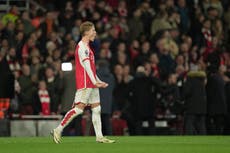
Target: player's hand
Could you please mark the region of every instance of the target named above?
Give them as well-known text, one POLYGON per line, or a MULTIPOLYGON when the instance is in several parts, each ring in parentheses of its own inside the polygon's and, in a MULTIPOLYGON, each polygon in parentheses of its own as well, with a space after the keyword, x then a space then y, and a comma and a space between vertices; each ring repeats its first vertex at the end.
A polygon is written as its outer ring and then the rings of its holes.
POLYGON ((108 85, 108 83, 102 82, 98 82, 94 85, 98 88, 106 88, 108 85))

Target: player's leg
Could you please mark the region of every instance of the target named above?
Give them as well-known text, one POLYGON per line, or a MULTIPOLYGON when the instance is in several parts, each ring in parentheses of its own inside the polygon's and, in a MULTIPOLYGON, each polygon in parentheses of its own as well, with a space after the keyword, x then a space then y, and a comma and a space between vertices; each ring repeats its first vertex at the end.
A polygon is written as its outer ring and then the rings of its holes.
POLYGON ((68 111, 64 117, 61 122, 57 127, 58 128, 53 129, 51 132, 52 136, 53 134, 53 139, 55 143, 60 143, 61 139, 61 135, 64 128, 77 116, 83 113, 84 105, 86 105, 81 103, 77 105, 69 111, 68 111))
POLYGON ((99 102, 96 103, 92 104, 91 103, 92 117, 92 121, 94 128, 96 137, 103 137, 102 131, 101 118, 100 113, 101 115, 101 107, 99 102))
POLYGON ((116 142, 114 140, 110 140, 104 137, 102 133, 102 129, 101 116, 101 108, 99 100, 100 100, 99 91, 99 90, 100 89, 97 88, 93 89, 91 94, 90 95, 89 99, 92 112, 92 118, 93 126, 95 131, 96 139, 97 142, 106 143, 112 143, 116 142))
POLYGON ((83 113, 84 107, 85 109, 85 104, 83 103, 77 103, 79 104, 75 105, 72 109, 67 112, 61 122, 56 129, 58 129, 61 133, 65 127, 77 116, 83 113))
POLYGON ((60 123, 56 128, 51 131, 51 133, 53 136, 54 142, 56 143, 60 143, 61 138, 61 134, 64 128, 77 116, 83 113, 83 111, 86 105, 85 102, 87 102, 89 96, 89 92, 85 89, 84 89, 76 92, 74 102, 75 102, 71 110, 66 113, 66 114, 60 123))

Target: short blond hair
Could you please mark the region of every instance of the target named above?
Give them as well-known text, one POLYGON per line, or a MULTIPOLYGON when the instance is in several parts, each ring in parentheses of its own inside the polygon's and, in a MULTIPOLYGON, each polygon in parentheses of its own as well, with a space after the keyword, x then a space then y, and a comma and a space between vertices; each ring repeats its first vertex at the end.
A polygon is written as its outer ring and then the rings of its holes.
POLYGON ((85 34, 85 32, 89 31, 93 26, 94 28, 94 24, 93 23, 89 21, 87 21, 83 22, 80 26, 80 32, 81 36, 84 36, 85 34))

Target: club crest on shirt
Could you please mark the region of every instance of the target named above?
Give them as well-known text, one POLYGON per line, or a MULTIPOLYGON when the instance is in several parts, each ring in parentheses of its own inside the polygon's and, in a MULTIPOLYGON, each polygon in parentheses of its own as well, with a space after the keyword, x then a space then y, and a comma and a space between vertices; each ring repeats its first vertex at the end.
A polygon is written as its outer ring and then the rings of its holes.
POLYGON ((85 55, 88 56, 89 56, 89 51, 87 50, 85 50, 85 55))

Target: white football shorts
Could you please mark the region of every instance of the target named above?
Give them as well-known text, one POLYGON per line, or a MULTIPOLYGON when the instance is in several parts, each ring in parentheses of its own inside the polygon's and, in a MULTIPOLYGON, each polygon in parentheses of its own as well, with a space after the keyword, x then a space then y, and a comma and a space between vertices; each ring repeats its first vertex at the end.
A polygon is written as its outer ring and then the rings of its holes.
POLYGON ((85 88, 83 89, 77 90, 76 94, 75 95, 74 104, 78 104, 80 102, 86 104, 92 104, 100 102, 100 100, 99 89, 97 88, 85 88))

